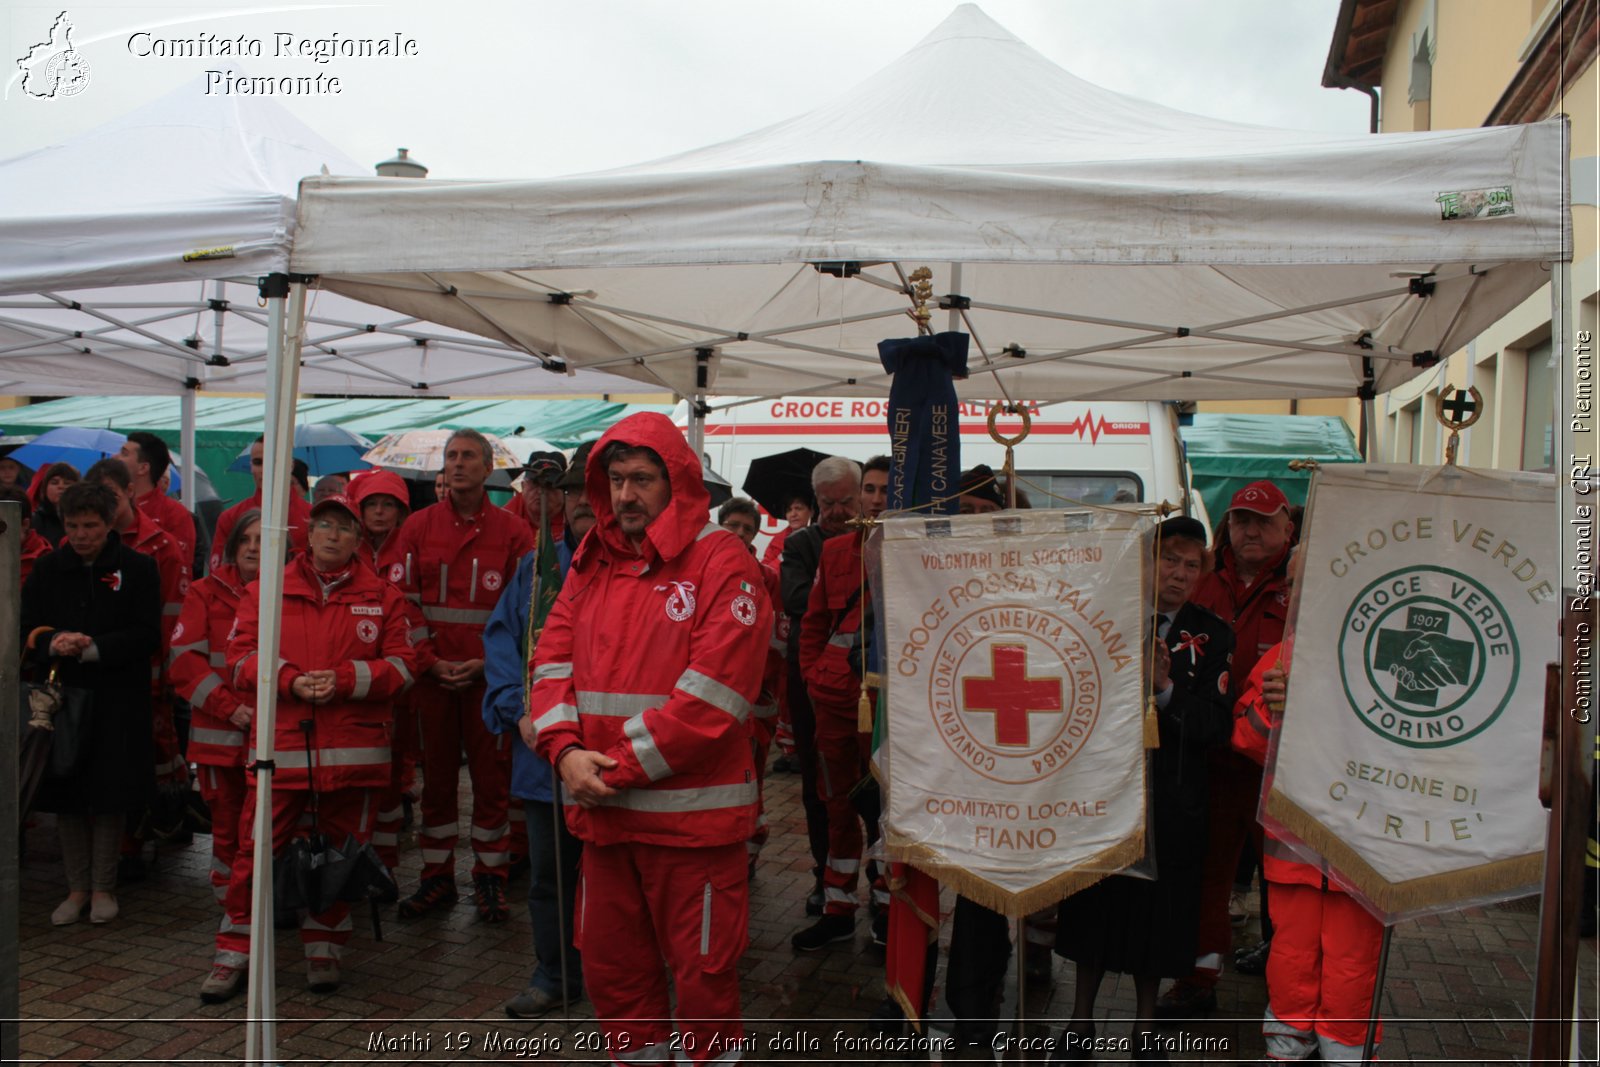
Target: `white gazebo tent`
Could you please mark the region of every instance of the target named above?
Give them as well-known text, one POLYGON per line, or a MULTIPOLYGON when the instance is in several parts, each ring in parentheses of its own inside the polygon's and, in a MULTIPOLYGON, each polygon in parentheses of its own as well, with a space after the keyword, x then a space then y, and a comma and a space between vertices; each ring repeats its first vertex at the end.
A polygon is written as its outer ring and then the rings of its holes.
MULTIPOLYGON (((283 278, 295 227, 297 183, 308 174, 364 170, 274 102, 254 97, 207 96, 197 81, 85 134, 0 162, 0 394, 162 394, 182 397, 185 494, 192 499, 195 397, 199 389, 268 394, 268 421, 282 447, 268 450, 269 516, 284 515, 294 401, 273 378, 272 320, 283 309, 260 298, 257 278, 283 278)), ((296 330, 301 388, 324 394, 412 396, 555 396, 639 391, 632 380, 562 366, 559 360, 330 293, 317 293, 296 330)), ((283 555, 281 519, 266 522, 267 555, 283 555)), ((251 982, 262 998, 252 1017, 271 1016, 271 981, 251 982)), ((263 573, 264 601, 277 603, 282 575, 263 573)), ((263 663, 276 661, 276 625, 263 634, 263 663)), ((255 957, 270 976, 271 938, 258 939, 255 957)), ((271 744, 257 746, 261 759, 272 759, 271 744)), ((263 866, 261 884, 270 888, 270 866, 263 866)))
POLYGON ((879 339, 909 334, 910 273, 927 266, 951 325, 973 335, 972 376, 957 387, 965 398, 1049 400, 1373 396, 1425 371, 1555 277, 1556 320, 1562 320, 1570 239, 1565 123, 1373 136, 1268 129, 1188 115, 1094 87, 1058 68, 970 5, 962 6, 903 57, 834 100, 795 118, 718 145, 618 170, 538 181, 413 183, 314 177, 303 183, 292 270, 347 295, 488 336, 695 397, 796 394, 879 395, 889 386, 874 351, 879 339))
POLYGON ((466 329, 483 330, 506 342, 689 395, 876 394, 887 388, 875 342, 909 332, 906 274, 930 266, 936 293, 975 338, 974 375, 958 387, 966 398, 1216 398, 1345 396, 1391 388, 1457 347, 1539 287, 1570 244, 1561 123, 1378 136, 1267 129, 1185 114, 1091 86, 1056 66, 969 5, 963 5, 908 53, 837 99, 795 118, 715 146, 609 172, 537 181, 409 183, 385 179, 308 178, 291 266, 337 292, 466 329))

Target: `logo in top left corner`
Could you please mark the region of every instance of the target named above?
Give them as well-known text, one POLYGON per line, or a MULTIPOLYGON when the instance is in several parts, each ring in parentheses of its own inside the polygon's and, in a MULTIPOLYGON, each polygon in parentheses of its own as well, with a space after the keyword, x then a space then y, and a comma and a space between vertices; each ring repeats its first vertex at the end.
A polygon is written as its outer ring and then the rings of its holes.
POLYGON ((90 67, 84 55, 76 50, 72 42, 73 24, 67 12, 62 10, 51 26, 46 40, 34 44, 15 62, 23 74, 21 85, 23 92, 32 97, 43 99, 58 99, 77 95, 86 88, 90 80, 90 67))

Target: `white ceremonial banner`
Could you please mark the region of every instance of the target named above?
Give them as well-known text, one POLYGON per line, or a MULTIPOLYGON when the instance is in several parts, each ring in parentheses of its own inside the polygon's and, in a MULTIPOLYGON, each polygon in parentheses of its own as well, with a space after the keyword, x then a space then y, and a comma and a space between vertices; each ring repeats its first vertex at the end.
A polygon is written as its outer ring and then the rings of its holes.
POLYGON ((882 523, 880 592, 885 652, 888 792, 884 825, 888 851, 994 910, 1017 918, 1141 859, 1145 852, 1144 643, 1149 640, 1146 570, 1153 519, 1130 512, 1039 510, 959 517, 893 516, 882 523))
POLYGON ((1313 482, 1289 655, 1289 685, 1282 725, 1268 762, 1262 821, 1309 859, 1323 856, 1332 876, 1384 922, 1533 892, 1541 874, 1546 815, 1538 800, 1545 664, 1557 657, 1557 592, 1560 585, 1552 476, 1456 468, 1338 466, 1320 470, 1313 482))

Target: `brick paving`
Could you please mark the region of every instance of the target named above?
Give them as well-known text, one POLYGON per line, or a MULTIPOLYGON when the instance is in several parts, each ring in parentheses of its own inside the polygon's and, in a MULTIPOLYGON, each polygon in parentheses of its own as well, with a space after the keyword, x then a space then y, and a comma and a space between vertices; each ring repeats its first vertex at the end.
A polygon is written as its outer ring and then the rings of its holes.
MULTIPOLYGON (((25 1062, 219 1063, 243 1059, 244 997, 213 1007, 199 1004, 197 988, 208 970, 218 910, 207 883, 209 838, 162 852, 151 878, 121 889, 122 915, 110 925, 52 928, 48 916, 63 894, 54 827, 42 816, 27 836, 20 907, 21 1047, 25 1062)), ((342 989, 324 997, 307 991, 297 935, 285 931, 276 938, 279 1061, 286 1062, 468 1063, 486 1061, 605 1062, 587 1001, 575 1006, 571 1021, 516 1022, 503 1015, 502 1003, 525 985, 532 958, 522 881, 512 885, 513 921, 496 927, 478 923, 471 905, 465 859, 457 865, 463 900, 448 912, 404 924, 385 908, 383 943, 373 941, 363 906, 356 910, 342 989)), ((809 877, 796 774, 769 778, 768 801, 773 834, 752 886, 750 945, 741 965, 749 1045, 746 1061, 805 1064, 907 1062, 903 1059, 841 1049, 835 1038, 863 1034, 862 1019, 883 1000, 882 954, 871 947, 864 917, 855 941, 805 956, 791 951, 787 939, 801 924, 809 877)), ((1396 927, 1383 1002, 1386 1017, 1382 1057, 1393 1062, 1525 1062, 1537 931, 1537 902, 1524 901, 1416 920, 1396 927)), ((1220 982, 1216 1014, 1161 1030, 1179 1042, 1174 1061, 1212 1063, 1256 1062, 1264 1055, 1258 1025, 1266 999, 1263 980, 1229 973, 1220 982)), ((1024 1018, 1011 1032, 1031 1039, 1056 1034, 1072 1003, 1072 968, 1056 959, 1050 987, 1029 990, 1024 1018)), ((1108 975, 1099 999, 1101 1035, 1128 1035, 1133 1008, 1132 980, 1108 975)), ((1583 941, 1581 1004, 1584 1063, 1595 1059, 1596 945, 1583 941)), ((941 973, 930 1033, 941 1037, 948 1028, 941 973)), ((420 860, 410 844, 402 865, 402 889, 414 886, 420 860)), ((1015 977, 1008 981, 1003 1012, 1016 1012, 1015 977)), ((1255 942, 1255 918, 1237 935, 1238 945, 1255 942)), ((1013 1054, 1007 1062, 1044 1062, 1042 1053, 1013 1054)), ((1098 1062, 1123 1062, 1115 1051, 1098 1062)))

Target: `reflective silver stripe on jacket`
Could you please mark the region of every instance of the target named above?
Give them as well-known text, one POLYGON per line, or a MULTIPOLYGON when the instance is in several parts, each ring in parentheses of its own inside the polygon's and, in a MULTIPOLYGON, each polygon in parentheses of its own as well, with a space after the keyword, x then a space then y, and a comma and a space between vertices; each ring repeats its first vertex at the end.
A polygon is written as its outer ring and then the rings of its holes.
POLYGON ((193 643, 181 646, 175 645, 170 649, 168 663, 174 662, 178 656, 192 652, 198 652, 206 655, 209 651, 209 643, 207 639, 203 638, 193 643))
POLYGON ((246 736, 242 730, 221 730, 198 727, 191 727, 189 734, 190 741, 210 745, 230 747, 240 747, 245 744, 246 736))
POLYGON ((647 694, 580 691, 577 694, 578 710, 581 714, 629 718, 646 710, 664 705, 670 699, 668 694, 647 694))
POLYGON ((695 540, 698 541, 722 529, 718 524, 713 522, 704 527, 696 536, 695 540))
POLYGON ((780 710, 776 699, 769 702, 753 705, 752 710, 756 718, 761 719, 767 719, 772 718, 778 715, 780 710))
POLYGON ((739 807, 755 803, 758 789, 757 783, 753 782, 686 789, 627 789, 615 796, 603 798, 599 801, 600 805, 646 812, 664 813, 713 810, 722 808, 739 807))
POLYGON ((835 633, 829 638, 828 643, 830 646, 848 649, 854 644, 855 636, 855 632, 849 633, 835 633))
POLYGON ((405 685, 408 687, 414 683, 414 678, 402 658, 398 656, 386 656, 383 661, 392 666, 401 676, 405 685))
POLYGON ((532 675, 532 681, 536 683, 548 679, 556 679, 571 678, 573 674, 573 666, 571 662, 551 662, 536 667, 532 675))
POLYGON ((200 707, 206 700, 222 683, 222 679, 213 674, 208 674, 197 685, 193 694, 187 701, 194 707, 200 707))
POLYGON ((448 568, 448 564, 441 563, 439 574, 439 594, 438 599, 441 604, 448 602, 447 582, 448 568))
POLYGON ((371 668, 365 660, 351 660, 354 673, 354 681, 350 699, 358 701, 366 699, 370 691, 373 678, 371 668))
MULTIPOLYGON (((358 766, 387 765, 390 761, 391 755, 389 747, 369 748, 332 748, 313 751, 314 762, 318 768, 358 766)), ((275 752, 276 765, 280 769, 308 769, 307 753, 302 749, 292 751, 280 749, 275 752)))
POLYGON ((165 602, 163 605, 163 615, 180 615, 182 610, 182 602, 165 602))
POLYGON ((676 688, 726 712, 742 722, 749 717, 751 704, 728 686, 690 667, 675 682, 676 688))
POLYGON ((209 652, 209 665, 214 668, 221 668, 226 667, 226 652, 218 651, 209 652))
POLYGON ((410 643, 413 645, 421 641, 431 639, 431 632, 426 625, 410 630, 408 635, 410 643))
POLYGON ((479 570, 479 562, 477 557, 473 557, 471 579, 469 586, 469 602, 475 602, 478 584, 479 570))
POLYGON ((572 704, 562 703, 553 707, 533 723, 535 735, 560 723, 566 723, 577 724, 579 709, 572 704))
POLYGON ((674 774, 672 769, 658 748, 646 725, 642 713, 629 719, 624 723, 623 734, 631 740, 633 751, 642 769, 653 783, 674 774))
POLYGON ((438 606, 424 606, 422 610, 425 618, 430 621, 451 624, 486 625, 493 611, 478 609, 463 609, 438 606))

